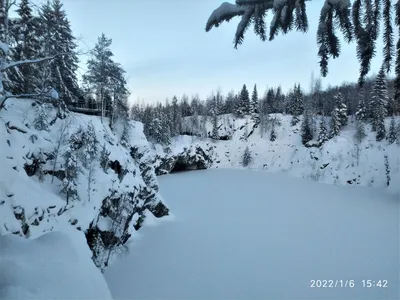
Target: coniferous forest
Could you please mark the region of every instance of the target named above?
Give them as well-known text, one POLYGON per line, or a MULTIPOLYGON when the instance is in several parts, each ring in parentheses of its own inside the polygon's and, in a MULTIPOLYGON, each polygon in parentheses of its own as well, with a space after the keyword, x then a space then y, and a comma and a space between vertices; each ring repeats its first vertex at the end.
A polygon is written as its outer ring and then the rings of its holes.
MULTIPOLYGON (((237 92, 231 91, 225 95, 218 91, 210 91, 210 96, 201 100, 197 95, 190 97, 184 94, 178 99, 177 95, 161 103, 153 104, 135 103, 129 107, 128 99, 130 95, 123 67, 113 59, 112 38, 101 33, 94 48, 87 53, 80 53, 66 12, 60 0, 48 1, 38 8, 28 0, 22 0, 17 4, 7 0, 3 0, 0 38, 5 41, 3 49, 3 90, 10 96, 43 99, 56 94, 60 101, 58 103, 60 113, 67 108, 74 111, 108 117, 111 129, 116 119, 127 120, 129 117, 144 124, 145 135, 153 142, 168 145, 171 137, 181 134, 193 134, 183 129, 182 122, 183 118, 192 116, 193 131, 197 132, 206 118, 211 118, 215 128, 219 125, 217 115, 232 114, 240 118, 248 115, 263 128, 268 120, 268 115, 274 113, 292 114, 292 125, 296 125, 300 120, 300 116, 304 115, 301 133, 304 144, 322 135, 322 139, 330 138, 339 134, 341 128, 346 125, 348 116, 358 121, 360 130, 365 122, 369 122, 376 133, 377 142, 386 138, 391 142, 398 139, 400 124, 395 123, 389 128, 384 128, 384 118, 400 114, 400 101, 395 92, 395 80, 387 78, 384 65, 376 77, 365 77, 362 85, 354 83, 347 83, 322 89, 321 80, 312 75, 309 88, 294 82, 291 91, 284 92, 280 86, 267 88, 243 84, 237 92), (82 77, 82 82, 78 84, 78 65, 80 55, 88 55, 87 71, 82 77), (312 129, 314 117, 325 116, 321 130, 312 129), (18 15, 13 18, 8 17, 12 10, 18 15)), ((214 129, 213 132, 204 132, 201 136, 219 139, 214 129)))

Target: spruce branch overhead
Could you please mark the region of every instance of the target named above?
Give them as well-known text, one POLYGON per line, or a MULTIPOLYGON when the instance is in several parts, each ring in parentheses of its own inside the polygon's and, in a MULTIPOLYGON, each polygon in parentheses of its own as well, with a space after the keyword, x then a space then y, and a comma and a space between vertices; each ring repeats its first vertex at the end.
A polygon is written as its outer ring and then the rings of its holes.
MULTIPOLYGON (((396 25, 400 29, 399 16, 400 1, 382 0, 326 0, 320 1, 322 5, 317 30, 317 39, 319 63, 322 76, 327 76, 329 59, 339 57, 341 50, 341 42, 339 38, 339 31, 342 35, 345 43, 355 41, 357 45, 357 58, 360 64, 360 70, 359 85, 363 84, 370 69, 371 60, 376 54, 376 43, 379 36, 379 31, 381 20, 383 24, 382 40, 383 44, 383 65, 386 72, 391 70, 395 52, 393 23, 394 13, 396 25)), ((273 15, 269 27, 269 41, 273 40, 278 34, 286 34, 291 31, 307 32, 309 27, 305 3, 312 0, 236 0, 235 4, 225 2, 212 12, 206 24, 205 31, 209 32, 213 27, 217 27, 225 21, 229 21, 236 16, 241 18, 234 36, 234 47, 236 48, 243 43, 246 31, 253 24, 255 33, 264 42, 267 38, 267 21, 268 11, 273 15)), ((396 75, 399 68, 400 60, 397 56, 396 65, 396 75)), ((396 45, 396 54, 400 48, 400 43, 396 45)))

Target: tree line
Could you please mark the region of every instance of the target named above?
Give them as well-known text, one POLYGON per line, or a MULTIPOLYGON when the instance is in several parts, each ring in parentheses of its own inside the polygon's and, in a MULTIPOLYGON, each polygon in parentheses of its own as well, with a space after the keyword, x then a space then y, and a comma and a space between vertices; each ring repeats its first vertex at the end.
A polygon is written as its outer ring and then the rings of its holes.
POLYGON ((202 99, 197 95, 190 97, 184 95, 178 100, 178 96, 173 96, 172 101, 167 100, 163 103, 152 104, 136 103, 131 106, 130 114, 132 118, 143 123, 145 135, 153 142, 168 145, 172 137, 182 134, 195 135, 218 139, 218 128, 221 123, 221 115, 231 114, 238 118, 249 118, 260 128, 262 136, 269 129, 271 141, 277 139, 275 126, 279 126, 279 122, 273 114, 287 114, 292 116, 291 125, 293 126, 301 122, 301 132, 303 144, 308 146, 310 141, 315 140, 317 146, 340 133, 341 128, 347 125, 349 118, 357 123, 358 137, 365 135, 365 124, 370 123, 378 141, 382 140, 390 134, 392 143, 394 138, 400 131, 400 124, 396 124, 394 116, 400 114, 400 106, 394 101, 394 81, 387 78, 382 67, 377 76, 367 78, 362 88, 356 83, 347 83, 322 89, 321 79, 312 77, 307 91, 297 83, 287 93, 283 92, 281 87, 268 87, 263 95, 259 96, 258 86, 254 85, 250 90, 245 83, 238 92, 231 91, 225 95, 219 90, 210 94, 206 99, 202 99), (390 128, 386 128, 384 121, 386 117, 393 117, 390 128), (207 131, 205 124, 209 120, 212 125, 212 130, 207 131))

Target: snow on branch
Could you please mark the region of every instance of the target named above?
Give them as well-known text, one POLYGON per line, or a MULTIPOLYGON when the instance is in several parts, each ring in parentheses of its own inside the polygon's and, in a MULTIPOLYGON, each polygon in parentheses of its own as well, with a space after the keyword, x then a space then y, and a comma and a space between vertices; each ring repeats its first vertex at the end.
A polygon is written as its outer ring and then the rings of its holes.
POLYGON ((237 16, 244 15, 247 9, 245 7, 241 7, 237 5, 226 2, 223 2, 218 8, 213 11, 207 22, 206 26, 206 30, 207 32, 211 30, 213 26, 217 27, 224 21, 228 21, 237 16))
POLYGON ((25 64, 37 63, 46 61, 51 60, 58 56, 59 54, 48 57, 42 58, 30 60, 23 60, 14 62, 6 63, 1 67, 0 71, 3 72, 10 68, 25 64))

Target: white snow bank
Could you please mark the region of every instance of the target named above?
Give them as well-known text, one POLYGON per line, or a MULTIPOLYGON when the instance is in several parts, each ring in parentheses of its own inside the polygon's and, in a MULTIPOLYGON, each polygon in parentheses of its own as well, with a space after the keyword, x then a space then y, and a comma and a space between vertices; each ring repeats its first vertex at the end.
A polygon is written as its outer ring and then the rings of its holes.
POLYGON ((52 300, 57 299, 112 299, 110 292, 103 276, 95 266, 91 258, 92 254, 88 247, 83 233, 72 229, 61 232, 51 232, 32 240, 13 235, 0 236, 0 299, 21 299, 25 300, 30 299, 52 300))

